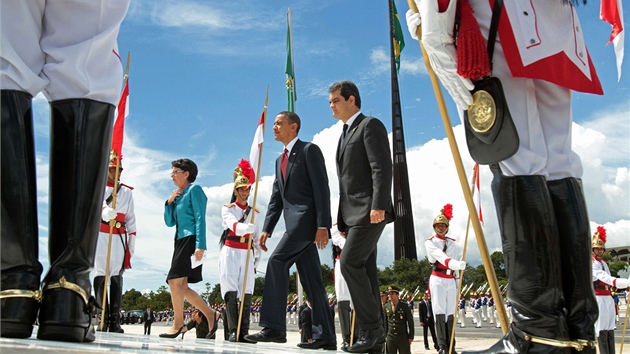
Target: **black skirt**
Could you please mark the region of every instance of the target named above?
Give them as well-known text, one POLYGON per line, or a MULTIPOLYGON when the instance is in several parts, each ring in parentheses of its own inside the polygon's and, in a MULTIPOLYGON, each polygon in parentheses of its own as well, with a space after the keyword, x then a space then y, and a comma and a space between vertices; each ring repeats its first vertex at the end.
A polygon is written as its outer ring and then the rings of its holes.
POLYGON ((188 284, 202 282, 202 264, 195 268, 191 268, 191 255, 195 254, 196 246, 196 236, 192 235, 181 239, 175 240, 174 245, 174 251, 170 269, 167 276, 167 280, 179 278, 188 277, 188 284))

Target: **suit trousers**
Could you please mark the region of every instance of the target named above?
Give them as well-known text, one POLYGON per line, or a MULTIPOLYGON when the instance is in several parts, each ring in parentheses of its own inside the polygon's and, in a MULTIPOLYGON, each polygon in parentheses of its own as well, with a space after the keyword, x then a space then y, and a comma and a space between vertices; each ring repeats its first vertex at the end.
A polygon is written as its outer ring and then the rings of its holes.
POLYGON ((347 230, 346 241, 340 257, 342 274, 346 280, 356 312, 356 322, 360 330, 372 330, 383 326, 378 277, 376 262, 377 256, 377 244, 386 224, 385 221, 377 224, 371 224, 351 227, 347 230))
POLYGON ((321 273, 321 265, 317 248, 312 240, 293 240, 289 235, 285 234, 280 241, 270 257, 267 265, 265 283, 263 292, 264 302, 261 311, 260 326, 280 331, 286 331, 286 299, 288 295, 289 277, 289 271, 292 265, 296 265, 300 280, 306 294, 311 303, 313 324, 313 339, 336 339, 335 333, 332 312, 330 311, 321 273))

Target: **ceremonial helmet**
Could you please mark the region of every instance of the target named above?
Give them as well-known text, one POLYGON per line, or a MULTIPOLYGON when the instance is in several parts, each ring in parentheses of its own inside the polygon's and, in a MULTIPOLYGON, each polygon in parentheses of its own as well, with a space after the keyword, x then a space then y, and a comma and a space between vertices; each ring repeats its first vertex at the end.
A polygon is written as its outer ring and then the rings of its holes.
MULTIPOLYGON (((111 150, 108 163, 108 168, 114 168, 116 167, 117 157, 114 150, 111 150)), ((123 169, 122 162, 122 157, 121 155, 119 164, 119 168, 122 172, 123 169)))
POLYGON ((593 236, 592 241, 592 248, 601 248, 605 249, 606 235, 606 231, 604 227, 603 226, 599 226, 598 225, 597 230, 593 236))
POLYGON ((255 178, 255 174, 249 162, 249 161, 242 159, 234 171, 234 192, 236 193, 237 189, 243 187, 249 187, 254 182, 255 178))
POLYGON ((440 215, 436 216, 433 222, 433 226, 434 230, 436 225, 441 223, 446 225, 446 231, 442 234, 439 236, 444 236, 448 231, 449 226, 449 222, 452 217, 452 205, 450 204, 446 204, 440 211, 440 215))

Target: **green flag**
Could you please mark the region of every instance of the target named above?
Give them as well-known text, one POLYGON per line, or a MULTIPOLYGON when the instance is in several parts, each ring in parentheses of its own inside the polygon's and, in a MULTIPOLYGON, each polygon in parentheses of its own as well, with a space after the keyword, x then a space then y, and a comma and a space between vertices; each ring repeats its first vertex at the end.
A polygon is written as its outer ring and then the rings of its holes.
POLYGON ((293 112, 295 111, 295 102, 297 99, 295 85, 292 47, 291 13, 290 7, 287 16, 288 20, 287 41, 287 55, 285 71, 286 75, 286 81, 288 104, 288 111, 293 112))
POLYGON ((394 38, 392 38, 394 46, 394 54, 396 65, 396 69, 399 73, 400 65, 400 55, 405 46, 404 39, 403 31, 401 25, 398 13, 396 8, 395 1, 392 0, 393 9, 394 25, 394 38))

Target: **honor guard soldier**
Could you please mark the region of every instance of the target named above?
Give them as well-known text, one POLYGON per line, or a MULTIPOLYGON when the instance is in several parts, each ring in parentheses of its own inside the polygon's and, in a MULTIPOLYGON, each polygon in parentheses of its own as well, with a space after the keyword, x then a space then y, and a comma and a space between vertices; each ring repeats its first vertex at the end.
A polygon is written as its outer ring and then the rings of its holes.
POLYGON ((627 288, 630 284, 629 279, 617 278, 611 276, 607 263, 602 257, 605 251, 606 231, 604 227, 598 226, 597 230, 592 239, 592 247, 593 253, 592 270, 593 284, 599 310, 599 316, 595 324, 596 331, 598 339, 599 353, 604 354, 615 354, 614 336, 615 322, 615 310, 614 303, 611 291, 612 287, 623 288, 627 288))
POLYGON ((457 253, 455 239, 446 236, 449 226, 449 222, 452 217, 452 204, 446 204, 438 216, 434 219, 433 226, 435 235, 427 239, 425 243, 429 262, 433 265, 429 282, 430 292, 432 299, 433 312, 435 317, 435 326, 438 340, 439 352, 441 354, 449 353, 449 339, 454 320, 454 312, 458 302, 458 295, 456 277, 458 277, 458 270, 463 270, 466 266, 466 262, 455 259, 457 253))
POLYGON ((387 354, 394 354, 398 353, 403 354, 411 354, 410 346, 413 341, 414 335, 414 325, 413 316, 407 303, 399 299, 399 289, 391 285, 388 289, 390 301, 384 305, 386 338, 387 354))
MULTIPOLYGON (((106 316, 103 329, 97 326, 97 330, 124 333, 120 325, 123 282, 122 276, 125 269, 131 268, 130 260, 135 251, 136 229, 136 221, 134 209, 134 202, 132 192, 133 188, 118 181, 116 195, 116 209, 112 208, 114 184, 116 172, 116 159, 112 158, 108 164, 107 182, 104 195, 106 199, 103 203, 100 226, 97 243, 94 268, 95 276, 93 281, 97 307, 102 308, 102 316, 106 316), (108 270, 109 286, 109 293, 107 297, 107 303, 102 304, 103 294, 108 285, 104 283, 110 233, 110 222, 113 218, 115 220, 111 235, 110 261, 108 270)), ((119 177, 123 170, 122 162, 119 167, 119 177)))
POLYGON ((466 304, 466 300, 463 294, 462 296, 461 294, 460 299, 458 306, 458 315, 460 326, 460 328, 464 328, 466 327, 465 323, 465 319, 466 309, 465 311, 466 304))
POLYGON ((229 331, 228 341, 235 342, 255 343, 244 339, 249 330, 252 295, 254 288, 254 271, 260 257, 260 248, 258 241, 262 228, 262 218, 253 218, 257 211, 247 204, 250 193, 250 188, 255 179, 255 174, 248 161, 242 160, 234 171, 234 188, 231 203, 223 206, 221 211, 223 222, 224 232, 220 241, 222 245, 219 262, 219 269, 221 292, 225 303, 227 324, 229 331), (239 311, 238 301, 244 301, 239 338, 237 338, 237 331, 239 311), (249 238, 253 238, 252 246, 253 256, 247 263, 249 238), (242 292, 244 276, 247 272, 247 282, 244 295, 242 292))

